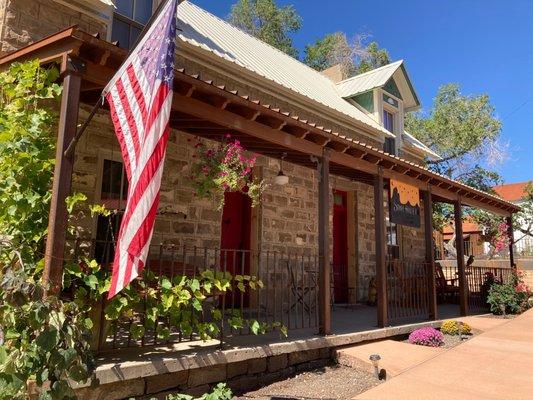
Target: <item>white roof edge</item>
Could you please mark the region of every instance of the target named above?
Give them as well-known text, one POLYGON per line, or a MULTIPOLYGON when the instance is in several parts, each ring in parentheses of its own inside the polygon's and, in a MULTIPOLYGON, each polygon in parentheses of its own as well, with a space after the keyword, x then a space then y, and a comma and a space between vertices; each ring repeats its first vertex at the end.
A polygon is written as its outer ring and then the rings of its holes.
POLYGON ((407 142, 414 147, 425 153, 433 159, 436 160, 442 159, 442 157, 437 153, 432 150, 422 142, 415 137, 411 134, 404 130, 403 135, 407 136, 407 142))

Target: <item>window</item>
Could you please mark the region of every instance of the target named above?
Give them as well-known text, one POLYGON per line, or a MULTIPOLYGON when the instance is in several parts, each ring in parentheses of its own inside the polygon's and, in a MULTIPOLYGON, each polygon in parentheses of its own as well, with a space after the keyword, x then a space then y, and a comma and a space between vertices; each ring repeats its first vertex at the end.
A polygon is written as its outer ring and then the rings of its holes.
MULTIPOLYGON (((400 250, 398 236, 398 224, 390 222, 390 216, 387 211, 385 218, 386 232, 387 251, 389 259, 400 259, 400 250)), ((384 206, 388 211, 389 203, 389 190, 385 189, 384 198, 384 206)))
POLYGON ((383 150, 388 153, 394 155, 396 154, 395 143, 395 138, 388 137, 386 138, 385 139, 384 146, 383 150))
MULTIPOLYGON (((383 110, 383 125, 389 132, 394 133, 394 114, 386 110, 383 110)), ((394 155, 396 154, 396 145, 395 138, 387 137, 385 139, 384 146, 383 150, 388 153, 394 155)))
POLYGON ((153 0, 115 0, 116 9, 114 14, 112 32, 112 40, 119 42, 120 47, 127 49, 130 49, 135 43, 144 26, 148 21, 152 14, 153 4, 153 0))
POLYGON ((390 112, 386 110, 384 110, 383 115, 383 124, 384 126, 389 132, 394 133, 394 115, 390 112))
POLYGON ((116 210, 118 211, 107 217, 103 216, 98 216, 96 226, 96 241, 94 249, 95 253, 94 256, 95 260, 101 264, 108 264, 112 262, 114 257, 114 243, 118 234, 123 213, 123 209, 127 195, 128 185, 125 172, 124 167, 122 162, 105 159, 103 162, 101 185, 101 202, 110 210, 116 210))

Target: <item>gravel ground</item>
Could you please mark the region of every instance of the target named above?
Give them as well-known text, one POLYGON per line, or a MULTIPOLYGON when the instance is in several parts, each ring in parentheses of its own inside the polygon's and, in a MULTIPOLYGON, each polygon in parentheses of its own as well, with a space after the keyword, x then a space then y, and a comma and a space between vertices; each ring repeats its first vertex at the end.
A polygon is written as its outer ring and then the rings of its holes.
POLYGON ((283 381, 277 382, 253 392, 249 392, 237 398, 242 400, 249 399, 255 399, 270 400, 279 399, 330 399, 347 400, 381 383, 370 373, 352 368, 340 366, 328 366, 328 367, 313 371, 299 374, 294 377, 283 381))

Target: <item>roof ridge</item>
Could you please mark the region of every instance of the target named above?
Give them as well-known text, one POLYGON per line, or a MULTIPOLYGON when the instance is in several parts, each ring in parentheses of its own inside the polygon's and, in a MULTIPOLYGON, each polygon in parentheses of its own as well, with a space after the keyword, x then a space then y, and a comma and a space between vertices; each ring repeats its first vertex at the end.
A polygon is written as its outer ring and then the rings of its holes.
POLYGON ((404 62, 405 61, 402 59, 395 61, 380 67, 371 70, 361 74, 356 75, 336 83, 337 86, 355 79, 358 78, 362 77, 366 75, 369 75, 384 69, 393 65, 396 64, 400 65, 400 64, 404 63, 404 62))
MULTIPOLYGON (((257 41, 269 47, 275 51, 297 62, 311 71, 320 76, 331 82, 333 86, 337 86, 334 83, 320 72, 311 67, 300 60, 294 57, 293 57, 272 45, 256 37, 242 29, 236 26, 214 14, 197 5, 189 0, 180 4, 181 5, 187 3, 200 11, 210 15, 230 27, 239 31, 252 39, 257 41)), ((179 13, 178 15, 178 21, 179 19, 179 13)))

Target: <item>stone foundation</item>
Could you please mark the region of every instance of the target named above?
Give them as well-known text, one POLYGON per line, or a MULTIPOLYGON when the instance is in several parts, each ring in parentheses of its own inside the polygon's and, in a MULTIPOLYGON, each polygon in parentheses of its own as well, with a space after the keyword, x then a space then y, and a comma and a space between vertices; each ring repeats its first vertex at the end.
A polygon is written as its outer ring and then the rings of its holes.
POLYGON ((332 361, 333 350, 329 348, 320 348, 269 356, 224 364, 220 364, 187 370, 110 383, 98 386, 78 389, 77 395, 85 400, 115 400, 135 397, 140 400, 163 399, 170 393, 182 393, 199 396, 209 391, 220 382, 226 382, 235 394, 253 390, 280 380, 286 379, 299 373, 323 367, 332 361))

